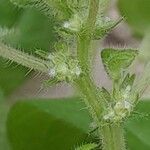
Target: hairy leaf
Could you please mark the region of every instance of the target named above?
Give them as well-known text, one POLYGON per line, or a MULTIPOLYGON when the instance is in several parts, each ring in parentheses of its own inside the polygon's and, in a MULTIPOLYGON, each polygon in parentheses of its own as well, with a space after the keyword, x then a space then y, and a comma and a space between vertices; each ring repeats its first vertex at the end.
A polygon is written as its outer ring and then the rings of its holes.
POLYGON ((135 80, 135 74, 132 75, 128 74, 127 74, 124 79, 121 85, 121 88, 125 90, 127 87, 128 86, 132 87, 135 80))
POLYGON ((120 19, 116 21, 112 21, 111 19, 106 17, 107 18, 100 17, 98 22, 96 24, 96 28, 93 34, 93 39, 96 39, 97 40, 102 38, 106 35, 118 25, 123 19, 123 18, 120 19))
POLYGON ((109 92, 103 87, 100 89, 100 94, 103 100, 105 100, 106 105, 107 104, 112 101, 111 98, 111 96, 109 92))
MULTIPOLYGON (((56 0, 11 0, 11 2, 21 7, 33 7, 44 13, 45 15, 49 17, 53 15, 59 17, 59 19, 67 19, 71 17, 74 13, 74 11, 76 11, 80 8, 84 9, 83 4, 83 0, 78 1, 76 0, 60 0, 62 1, 56 0)), ((85 5, 85 2, 84 3, 85 5)))
POLYGON ((123 50, 118 49, 117 51, 117 49, 113 49, 109 48, 110 49, 104 49, 101 53, 102 61, 106 71, 110 77, 114 80, 118 80, 120 78, 122 71, 123 71, 129 67, 134 60, 138 53, 138 51, 129 49, 123 50))
POLYGON ((74 150, 92 150, 97 147, 97 145, 92 143, 90 144, 86 144, 79 147, 74 150))

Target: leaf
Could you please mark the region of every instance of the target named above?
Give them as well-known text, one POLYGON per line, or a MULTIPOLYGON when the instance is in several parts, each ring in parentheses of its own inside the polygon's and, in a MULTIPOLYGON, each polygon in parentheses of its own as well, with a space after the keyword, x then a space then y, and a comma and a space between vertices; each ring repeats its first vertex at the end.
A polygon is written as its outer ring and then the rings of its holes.
POLYGON ((21 66, 19 66, 16 64, 11 65, 11 66, 0 58, 0 88, 4 95, 5 96, 7 96, 9 94, 21 84, 23 83, 23 81, 28 77, 25 77, 25 75, 27 71, 27 69, 21 66))
POLYGON ((49 52, 53 50, 53 46, 55 41, 56 43, 57 36, 55 32, 54 25, 55 27, 55 22, 54 18, 51 18, 51 21, 39 12, 33 9, 26 9, 23 14, 19 21, 16 23, 16 27, 18 31, 14 34, 8 37, 7 42, 10 45, 14 47, 22 49, 26 52, 33 53, 35 53, 36 49, 41 49, 41 50, 49 52))
POLYGON ((81 146, 74 150, 92 150, 97 147, 97 145, 93 143, 89 144, 86 144, 81 146))
POLYGON ((0 24, 1 26, 5 26, 11 28, 19 18, 21 16, 22 12, 21 10, 16 9, 14 5, 12 3, 11 4, 9 0, 0 0, 0 24))
POLYGON ((12 3, 20 7, 26 7, 35 8, 39 11, 41 12, 49 18, 51 18, 52 15, 56 17, 57 16, 59 16, 59 19, 66 19, 70 17, 71 17, 71 16, 73 12, 71 9, 71 7, 69 5, 69 1, 62 1, 46 0, 11 0, 12 3))
POLYGON ((150 62, 148 63, 147 63, 144 69, 144 70, 135 83, 134 86, 135 93, 138 93, 140 97, 142 96, 145 91, 150 85, 150 62))
POLYGON ((29 7, 38 9, 40 11, 46 15, 46 16, 51 17, 51 12, 49 2, 48 4, 47 0, 10 0, 12 3, 20 7, 29 7))
POLYGON ((112 21, 111 18, 109 21, 109 18, 104 18, 100 17, 99 20, 101 20, 97 22, 96 28, 93 34, 93 39, 98 40, 102 38, 110 32, 112 31, 110 30, 112 30, 124 19, 122 18, 116 21, 112 21))
MULTIPOLYGON (((8 67, 8 66, 9 65, 0 58, 0 86, 1 92, 5 95, 10 94, 17 86, 21 84, 25 77, 24 77, 26 72, 24 68, 22 67, 17 67, 17 68, 14 66, 16 66, 16 64, 11 66, 12 67, 8 67), (15 67, 16 68, 16 69, 13 68, 15 67), (6 65, 7 64, 7 68, 6 65)), ((22 12, 16 9, 15 8, 8 0, 0 0, 0 26, 4 27, 0 29, 2 39, 7 34, 11 34, 11 31, 13 31, 8 29, 13 26, 13 24, 17 21, 20 16, 22 12), (8 28, 3 28, 6 27, 8 28)))
POLYGON ((7 104, 1 103, 1 98, 0 100, 0 149, 5 150, 11 150, 9 144, 7 137, 7 133, 5 132, 7 132, 6 127, 7 114, 9 110, 9 106, 5 105, 7 104))
POLYGON ((141 101, 138 106, 137 108, 137 112, 141 113, 142 116, 140 117, 131 118, 126 124, 126 131, 127 139, 127 143, 131 150, 149 150, 150 148, 150 128, 149 130, 150 124, 150 101, 148 100, 146 101, 141 101))
MULTIPOLYGON (((55 22, 53 18, 51 18, 51 24, 48 19, 48 18, 33 9, 29 9, 25 10, 19 9, 19 10, 7 0, 0 0, 0 26, 12 27, 15 23, 15 33, 11 34, 11 33, 6 37, 4 42, 10 46, 22 49, 26 52, 34 54, 35 53, 35 49, 41 49, 44 51, 49 51, 49 53, 52 49, 52 46, 56 40, 56 37, 54 27, 54 22, 55 22)), ((28 71, 27 69, 23 67, 13 63, 11 66, 10 63, 9 63, 0 58, 0 87, 5 96, 10 94, 19 86, 20 86, 27 77, 25 77, 28 71)))
MULTIPOLYGON (((78 98, 72 98, 68 99, 58 100, 43 101, 45 100, 27 101, 17 102, 11 109, 8 116, 7 125, 7 131, 10 142, 13 150, 24 150, 24 147, 29 150, 42 150, 40 149, 49 150, 69 150, 73 148, 78 145, 82 145, 85 140, 86 134, 89 128, 90 118, 87 111, 83 111, 84 105, 78 98)), ((131 117, 125 125, 126 132, 125 136, 126 136, 128 148, 132 150, 150 150, 150 144, 149 142, 150 138, 150 129, 149 131, 150 123, 150 117, 145 115, 150 114, 150 101, 141 101, 138 106, 136 111, 140 114, 141 112, 143 117, 131 117)))
POLYGON ((110 104, 108 103, 112 101, 112 99, 110 94, 107 90, 107 88, 106 90, 103 86, 100 90, 100 94, 103 100, 105 100, 105 103, 108 104, 110 104))
POLYGON ((90 119, 86 111, 81 109, 85 107, 82 103, 75 98, 72 98, 63 100, 57 100, 43 101, 43 100, 19 102, 14 105, 9 113, 8 118, 7 124, 8 132, 8 136, 13 149, 16 150, 23 150, 25 146, 27 150, 68 150, 73 149, 75 145, 81 144, 87 136, 86 133, 88 130, 90 119))
POLYGON ((110 77, 114 80, 118 80, 120 78, 122 71, 128 68, 134 60, 138 53, 138 51, 129 49, 123 50, 118 49, 117 51, 117 49, 113 49, 109 48, 110 49, 104 49, 101 53, 101 55, 102 61, 106 71, 110 77))
POLYGON ((150 25, 150 1, 148 0, 118 0, 118 6, 122 16, 125 16, 127 19, 127 21, 133 30, 137 35, 143 36, 148 29, 150 25))
POLYGON ((135 80, 136 75, 135 74, 131 75, 128 73, 125 77, 122 83, 120 88, 124 90, 126 90, 127 86, 128 86, 132 87, 135 80))

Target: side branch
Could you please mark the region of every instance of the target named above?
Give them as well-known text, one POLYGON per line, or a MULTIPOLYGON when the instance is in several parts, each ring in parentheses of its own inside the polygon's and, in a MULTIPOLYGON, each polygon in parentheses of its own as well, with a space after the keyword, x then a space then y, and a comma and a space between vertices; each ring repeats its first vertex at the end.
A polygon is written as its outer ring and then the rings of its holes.
POLYGON ((46 61, 35 57, 20 51, 13 48, 9 47, 2 43, 0 43, 0 56, 6 59, 8 59, 12 61, 22 65, 23 66, 36 70, 47 73, 49 68, 50 68, 50 63, 46 61))

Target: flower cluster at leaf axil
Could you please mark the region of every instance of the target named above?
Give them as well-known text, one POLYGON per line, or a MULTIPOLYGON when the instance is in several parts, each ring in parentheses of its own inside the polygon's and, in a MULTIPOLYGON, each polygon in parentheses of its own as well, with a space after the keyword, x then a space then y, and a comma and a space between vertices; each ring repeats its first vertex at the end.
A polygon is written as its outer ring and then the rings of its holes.
POLYGON ((136 50, 122 50, 104 49, 101 54, 104 67, 108 75, 111 79, 113 84, 112 92, 110 93, 103 89, 101 92, 102 92, 103 96, 107 102, 105 110, 103 114, 103 121, 106 123, 122 122, 125 119, 130 116, 136 103, 139 99, 138 92, 134 92, 135 86, 134 88, 135 82, 135 78, 136 78, 135 74, 130 74, 128 68, 132 63, 137 55, 138 55, 138 51, 136 50))
POLYGON ((104 115, 103 118, 105 122, 118 122, 123 120, 121 119, 123 119, 130 115, 131 112, 133 108, 133 106, 129 101, 123 100, 124 101, 120 101, 116 102, 113 106, 113 104, 108 108, 107 112, 108 113, 104 115))
POLYGON ((81 70, 79 66, 79 64, 75 57, 71 56, 65 52, 63 51, 59 51, 61 52, 57 52, 51 53, 48 57, 48 59, 52 62, 53 66, 53 67, 49 69, 49 72, 48 72, 51 77, 57 79, 59 81, 72 81, 77 78, 81 75, 81 70))

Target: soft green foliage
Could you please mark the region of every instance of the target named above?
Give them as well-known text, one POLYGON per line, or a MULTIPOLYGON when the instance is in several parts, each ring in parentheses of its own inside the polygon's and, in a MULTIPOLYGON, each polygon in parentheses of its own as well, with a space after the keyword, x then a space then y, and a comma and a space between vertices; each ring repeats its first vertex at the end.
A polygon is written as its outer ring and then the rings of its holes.
POLYGON ((150 129, 149 131, 150 123, 150 104, 149 99, 148 99, 139 103, 136 109, 135 115, 132 116, 128 121, 125 126, 127 133, 126 131, 127 139, 127 143, 129 146, 131 150, 149 150, 150 148, 150 142, 149 144, 150 136, 150 129))
POLYGON ((54 27, 55 23, 55 19, 53 18, 49 18, 52 20, 50 21, 43 15, 37 11, 33 9, 25 9, 20 19, 16 24, 15 28, 16 28, 15 34, 11 34, 11 35, 7 37, 6 42, 10 45, 17 48, 23 49, 25 52, 34 53, 36 49, 41 49, 44 51, 53 51, 53 45, 57 38, 57 33, 56 35, 54 27))
POLYGON ((106 104, 107 104, 112 101, 110 100, 112 99, 110 94, 108 90, 107 92, 107 88, 106 90, 104 87, 100 89, 100 92, 102 97, 106 104))
POLYGON ((110 49, 104 49, 101 54, 102 60, 107 73, 108 73, 109 76, 114 80, 118 80, 121 76, 121 75, 125 69, 127 69, 131 64, 134 60, 138 53, 138 51, 129 49, 124 50, 120 50, 114 49, 108 48, 110 49))
POLYGON ((15 89, 20 85, 22 84, 26 77, 25 78, 25 74, 27 73, 27 70, 21 66, 19 66, 16 64, 11 65, 8 69, 8 65, 6 64, 9 64, 5 61, 1 61, 0 64, 1 68, 0 66, 0 88, 6 97, 8 95, 15 89))
MULTIPOLYGON (((10 65, 12 66, 9 69, 7 65, 9 64, 9 65, 13 63, 9 62, 9 63, 3 60, 0 61, 0 67, 1 65, 0 70, 1 74, 0 75, 0 90, 2 90, 3 94, 6 95, 10 94, 12 90, 14 90, 19 84, 23 82, 26 71, 26 69, 21 66, 17 67, 17 69, 15 69, 17 65, 17 64, 10 65), (16 78, 18 80, 13 80, 16 78), (11 71, 11 75, 10 77, 10 73, 11 71), (5 62, 5 66, 4 64, 5 62), (10 84, 7 84, 8 83, 10 84)), ((0 41, 6 42, 5 41, 6 39, 9 35, 14 34, 15 31, 13 29, 11 30, 7 28, 0 28, 0 41)))
POLYGON ((16 22, 20 17, 22 15, 22 11, 15 8, 15 6, 8 0, 0 0, 0 26, 3 26, 1 27, 5 26, 11 28, 16 22))
POLYGON ((9 106, 1 102, 1 96, 0 99, 0 117, 1 115, 0 120, 0 146, 1 144, 0 148, 4 150, 11 150, 11 148, 10 148, 7 136, 7 132, 6 125, 7 115, 9 110, 9 106))
POLYGON ((50 7, 47 1, 45 0, 10 0, 11 2, 20 7, 29 7, 36 8, 45 14, 46 16, 51 17, 52 15, 51 14, 50 7))
POLYGON ((8 128, 8 135, 11 145, 14 150, 23 150, 25 146, 27 150, 32 150, 42 150, 40 149, 49 150, 68 150, 73 149, 75 145, 81 144, 87 136, 86 132, 88 131, 88 127, 90 123, 90 119, 86 110, 80 110, 85 107, 80 101, 76 101, 78 98, 68 98, 70 99, 50 100, 46 101, 42 100, 34 101, 26 102, 28 101, 19 102, 13 106, 10 112, 9 112, 7 124, 8 128))
POLYGON ((4 29, 4 27, 0 27, 0 41, 2 41, 6 39, 7 37, 8 36, 15 33, 15 30, 13 29, 9 29, 5 27, 4 29))
POLYGON ((135 94, 137 92, 141 97, 143 93, 148 86, 149 88, 150 82, 150 63, 148 63, 145 68, 143 72, 139 77, 137 80, 137 81, 134 86, 135 94))
MULTIPOLYGON (((23 49, 25 52, 34 53, 35 49, 41 49, 45 51, 48 51, 53 50, 53 46, 49 46, 56 41, 56 36, 54 28, 54 24, 55 24, 54 18, 51 18, 51 22, 43 15, 33 9, 27 9, 25 10, 19 9, 8 1, 9 0, 0 0, 0 26, 2 26, 0 29, 0 40, 7 44, 12 46, 15 47, 23 49), (20 19, 17 18, 20 17, 20 19)), ((25 79, 26 79, 26 75, 28 71, 27 69, 22 67, 15 64, 10 61, 6 61, 1 59, 0 64, 0 88, 3 92, 6 95, 10 94, 12 91, 22 84, 25 79)))
POLYGON ((96 40, 100 39, 104 37, 106 35, 113 29, 121 22, 123 18, 122 18, 117 21, 111 20, 110 18, 106 17, 100 17, 97 22, 96 24, 96 28, 93 34, 93 39, 96 40))
POLYGON ((97 146, 97 145, 92 143, 90 144, 86 144, 79 147, 74 150, 92 150, 96 148, 97 146))
POLYGON ((150 26, 150 1, 148 0, 118 0, 118 6, 120 10, 121 14, 122 15, 126 17, 127 19, 127 21, 132 28, 134 32, 138 34, 138 35, 142 35, 142 37, 146 33, 150 26))
POLYGON ((121 84, 121 87, 120 88, 124 90, 128 87, 126 86, 128 86, 132 87, 135 80, 135 74, 131 75, 128 73, 125 77, 121 84))
MULTIPOLYGON (((52 150, 57 150, 61 149, 68 150, 73 149, 75 145, 81 145, 84 141, 85 136, 89 129, 90 118, 87 111, 82 109, 85 107, 78 98, 70 98, 72 99, 60 100, 50 100, 48 101, 40 100, 17 102, 11 109, 8 116, 8 121, 7 121, 9 140, 13 149, 16 150, 21 150, 25 147, 32 150, 40 150, 42 149, 47 150, 51 149, 52 150)), ((128 121, 125 125, 126 131, 127 143, 129 148, 134 150, 142 150, 140 149, 149 150, 150 148, 149 140, 150 136, 149 130, 150 122, 149 115, 148 117, 150 106, 150 101, 141 101, 135 111, 139 113, 134 115, 128 120, 128 121)))
POLYGON ((86 10, 88 9, 84 7, 88 7, 87 6, 88 1, 86 2, 82 0, 66 0, 68 1, 64 0, 12 0, 10 1, 17 5, 23 7, 34 7, 41 11, 42 12, 46 15, 48 16, 48 17, 53 15, 58 17, 60 19, 64 19, 62 20, 70 18, 74 13, 74 12, 78 10, 80 14, 81 8, 83 9, 81 10, 86 10))

